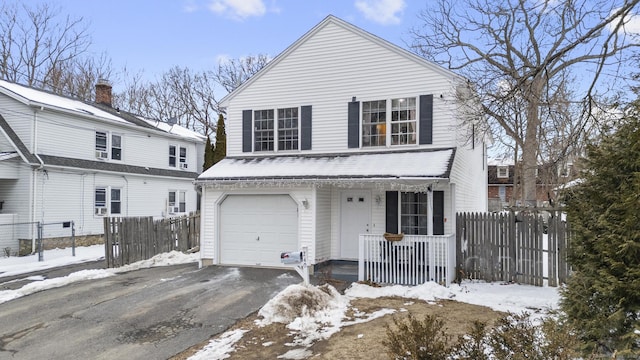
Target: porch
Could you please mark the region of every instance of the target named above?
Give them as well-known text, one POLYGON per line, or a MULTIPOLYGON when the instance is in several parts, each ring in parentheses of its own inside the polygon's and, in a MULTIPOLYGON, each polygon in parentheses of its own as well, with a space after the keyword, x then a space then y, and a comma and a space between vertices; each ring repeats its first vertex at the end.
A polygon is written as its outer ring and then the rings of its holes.
POLYGON ((387 241, 382 234, 359 234, 358 281, 367 280, 378 283, 406 285, 417 285, 429 281, 434 281, 447 287, 455 278, 456 257, 455 246, 455 234, 445 235, 406 235, 399 241, 387 241))

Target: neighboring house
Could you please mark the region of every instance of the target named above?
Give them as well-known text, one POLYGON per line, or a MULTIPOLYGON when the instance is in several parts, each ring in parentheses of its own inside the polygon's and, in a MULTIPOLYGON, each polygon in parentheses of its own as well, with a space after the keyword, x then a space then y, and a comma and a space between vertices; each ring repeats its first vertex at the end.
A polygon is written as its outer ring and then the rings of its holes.
POLYGON ((201 265, 215 264, 281 267, 280 251, 306 249, 309 264, 313 265, 332 260, 362 260, 364 234, 374 241, 381 241, 384 232, 421 236, 442 236, 455 248, 455 215, 457 211, 487 211, 485 146, 482 138, 470 137, 470 127, 463 127, 455 96, 457 85, 467 81, 445 69, 333 16, 328 16, 247 81, 220 101, 227 111, 227 157, 203 173, 196 182, 202 189, 201 265))
POLYGON ((76 237, 99 237, 104 233, 103 217, 108 216, 175 216, 197 210, 198 196, 192 183, 202 168, 205 138, 185 128, 136 116, 111 107, 111 86, 104 82, 96 84, 96 103, 88 103, 0 80, 0 201, 2 205, 0 214, 0 248, 11 247, 15 253, 19 238, 22 253, 34 251, 35 222, 45 223, 43 237, 68 237, 71 231, 62 227, 59 223, 73 221, 76 237))
MULTIPOLYGON (((488 205, 489 211, 501 211, 511 206, 521 206, 520 199, 521 188, 519 187, 520 181, 516 174, 516 169, 512 159, 488 159, 488 205)), ((568 161, 559 165, 554 164, 540 165, 536 171, 537 179, 536 195, 537 207, 548 207, 553 205, 557 197, 559 189, 562 189, 565 184, 576 178, 576 170, 573 165, 573 161, 568 161)))

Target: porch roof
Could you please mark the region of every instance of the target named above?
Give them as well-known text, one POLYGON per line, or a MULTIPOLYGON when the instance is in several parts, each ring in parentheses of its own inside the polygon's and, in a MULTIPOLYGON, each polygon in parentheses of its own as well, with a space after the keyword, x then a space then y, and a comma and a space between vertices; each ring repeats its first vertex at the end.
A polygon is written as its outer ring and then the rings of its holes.
POLYGON ((245 157, 227 157, 210 168, 199 176, 196 183, 225 182, 284 180, 359 180, 396 180, 400 179, 409 180, 427 180, 448 179, 455 154, 455 148, 441 148, 397 151, 337 154, 245 157))

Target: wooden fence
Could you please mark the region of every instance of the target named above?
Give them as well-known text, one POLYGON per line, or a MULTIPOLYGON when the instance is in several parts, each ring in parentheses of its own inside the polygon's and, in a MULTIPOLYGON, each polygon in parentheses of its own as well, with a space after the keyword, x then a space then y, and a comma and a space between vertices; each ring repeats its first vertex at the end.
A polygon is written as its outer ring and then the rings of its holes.
POLYGON ((565 282, 569 273, 569 266, 567 262, 567 249, 570 236, 570 230, 568 224, 560 218, 560 212, 553 212, 547 217, 535 212, 521 212, 517 215, 510 211, 509 213, 461 213, 457 215, 457 262, 459 278, 481 279, 487 281, 505 281, 540 286, 548 279, 548 286, 557 286, 565 282))
POLYGON ((158 254, 174 250, 185 251, 199 246, 200 218, 199 212, 195 212, 185 216, 155 220, 151 217, 109 217, 104 219, 105 257, 107 267, 118 267, 138 261, 148 259, 158 254))

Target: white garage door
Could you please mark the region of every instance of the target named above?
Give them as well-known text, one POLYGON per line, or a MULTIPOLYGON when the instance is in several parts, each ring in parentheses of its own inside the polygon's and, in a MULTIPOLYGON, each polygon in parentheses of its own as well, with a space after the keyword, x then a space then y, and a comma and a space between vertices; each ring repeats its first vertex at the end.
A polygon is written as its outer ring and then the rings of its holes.
POLYGON ((221 237, 220 254, 220 263, 230 265, 249 265, 282 267, 280 260, 280 252, 298 249, 298 216, 297 205, 289 195, 230 195, 222 202, 220 212, 220 233, 221 237))

